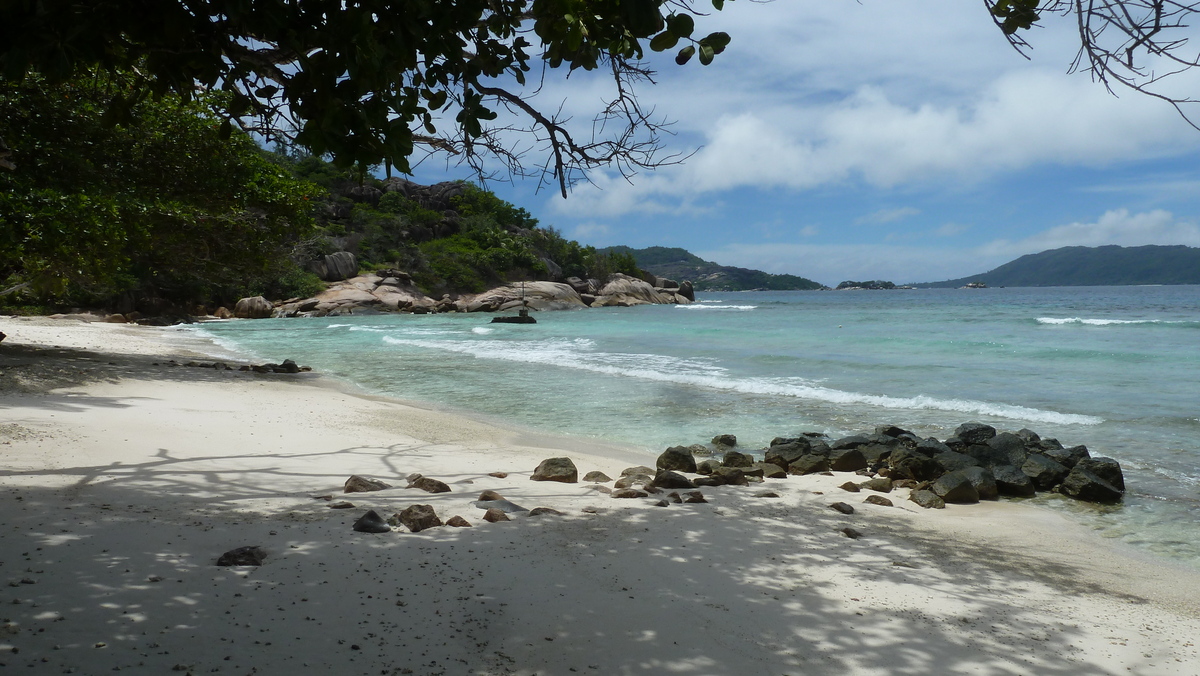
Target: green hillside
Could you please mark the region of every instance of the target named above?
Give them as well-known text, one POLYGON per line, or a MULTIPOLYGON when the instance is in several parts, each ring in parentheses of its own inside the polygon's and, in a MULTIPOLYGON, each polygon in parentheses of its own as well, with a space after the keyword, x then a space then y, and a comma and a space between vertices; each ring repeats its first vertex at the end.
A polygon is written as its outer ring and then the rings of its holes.
POLYGON ((654 247, 634 249, 623 245, 600 250, 604 253, 620 253, 633 255, 638 267, 657 276, 681 281, 690 280, 697 291, 739 291, 759 289, 780 290, 814 290, 824 288, 821 284, 799 276, 767 273, 762 271, 722 265, 704 260, 682 248, 654 247))
POLYGON ((925 288, 955 288, 970 282, 981 282, 991 286, 1095 286, 1200 284, 1200 248, 1184 246, 1155 246, 1123 247, 1110 245, 1098 247, 1066 247, 1023 256, 988 272, 959 279, 914 285, 925 288))

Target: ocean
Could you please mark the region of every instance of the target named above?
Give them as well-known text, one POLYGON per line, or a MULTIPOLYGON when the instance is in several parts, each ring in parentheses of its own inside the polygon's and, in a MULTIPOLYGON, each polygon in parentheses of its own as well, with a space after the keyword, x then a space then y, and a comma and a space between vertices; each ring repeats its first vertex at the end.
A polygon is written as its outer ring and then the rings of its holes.
POLYGON ((1063 511, 1103 534, 1167 558, 1200 568, 1200 286, 1159 286, 706 293, 690 306, 644 306, 536 314, 537 325, 491 324, 489 314, 395 315, 211 322, 188 329, 256 362, 292 359, 371 392, 478 414, 519 427, 643 447, 649 463, 667 446, 705 443, 718 433, 735 433, 743 450, 764 448, 773 437, 820 431, 834 438, 888 424, 944 440, 963 421, 981 421, 1010 432, 1025 428, 1118 460, 1124 468, 1128 493, 1119 506, 1093 506, 1049 494, 1027 499, 1043 508, 1063 511))

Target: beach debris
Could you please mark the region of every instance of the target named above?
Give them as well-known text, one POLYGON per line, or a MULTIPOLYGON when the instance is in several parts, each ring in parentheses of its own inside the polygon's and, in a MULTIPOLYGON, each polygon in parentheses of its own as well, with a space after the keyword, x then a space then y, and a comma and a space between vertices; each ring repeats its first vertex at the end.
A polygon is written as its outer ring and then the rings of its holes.
POLYGON ((648 497, 649 493, 631 488, 624 488, 622 489, 611 491, 611 497, 624 499, 635 498, 643 498, 648 497))
POLYGON ((485 490, 479 494, 478 501, 482 501, 504 500, 503 496, 497 492, 492 490, 485 490))
POLYGON ((882 477, 874 478, 860 484, 860 487, 866 489, 878 492, 889 493, 893 490, 893 482, 890 478, 882 477))
POLYGON ((243 546, 226 552, 219 557, 216 563, 217 566, 227 567, 232 566, 261 566, 267 556, 267 552, 259 546, 243 546))
POLYGON ((354 523, 352 527, 354 531, 368 533, 380 533, 391 532, 391 528, 378 513, 373 510, 369 510, 358 519, 354 523))
POLYGON ((675 489, 694 488, 695 486, 693 482, 683 475, 675 471, 667 470, 660 470, 653 479, 653 486, 657 488, 675 489))
POLYGON ((333 502, 328 505, 328 508, 333 509, 348 509, 356 507, 353 503, 346 501, 336 501, 338 502, 333 502))
POLYGON ((526 512, 530 510, 505 499, 495 499, 497 500, 477 501, 471 504, 483 510, 496 509, 506 513, 526 512))
POLYGON ((681 446, 674 446, 668 448, 657 457, 656 464, 656 470, 666 470, 692 473, 696 473, 697 465, 695 458, 687 447, 681 446))
POLYGON ((730 448, 737 446, 737 439, 735 435, 731 434, 718 434, 712 438, 711 443, 715 446, 719 448, 723 447, 730 448))
POLYGON ((602 471, 593 470, 584 475, 583 481, 588 482, 605 483, 613 480, 602 471))
POLYGON ((418 505, 411 505, 388 520, 395 525, 403 525, 414 533, 444 525, 431 505, 418 505))
POLYGON ((508 472, 497 471, 499 472, 493 472, 488 474, 490 477, 503 479, 508 477, 508 472))
POLYGON ((891 500, 880 495, 869 495, 863 502, 881 506, 890 507, 894 506, 891 500))
POLYGON ((931 490, 925 489, 911 491, 909 499, 920 506, 927 509, 944 509, 946 504, 944 500, 931 490))
POLYGON ((843 514, 851 515, 855 513, 854 507, 844 502, 836 502, 829 505, 830 508, 843 514))
POLYGON ((511 520, 509 516, 502 510, 494 508, 488 508, 483 517, 484 520, 491 523, 507 521, 511 520))
POLYGON ((391 485, 379 480, 367 478, 359 475, 352 475, 345 481, 343 493, 371 492, 393 488, 391 485))
POLYGON ((860 488, 859 485, 851 481, 848 481, 838 486, 843 490, 850 492, 860 492, 860 488))
POLYGON ((529 516, 553 515, 556 516, 564 516, 564 513, 549 507, 536 507, 529 511, 529 516))
POLYGON ((416 488, 429 493, 444 493, 451 492, 450 487, 444 482, 417 474, 408 476, 409 484, 406 488, 416 488))
POLYGON ((553 481, 565 483, 578 483, 578 470, 569 457, 556 457, 543 460, 535 470, 530 479, 534 481, 553 481))
POLYGON ((853 539, 858 539, 862 537, 862 533, 859 531, 851 527, 845 527, 839 531, 848 538, 853 539))
POLYGON ((444 525, 451 527, 472 527, 472 524, 462 517, 456 514, 446 521, 444 525))
POLYGON ((708 502, 703 494, 699 491, 690 491, 684 494, 686 495, 684 502, 686 503, 706 503, 708 502))

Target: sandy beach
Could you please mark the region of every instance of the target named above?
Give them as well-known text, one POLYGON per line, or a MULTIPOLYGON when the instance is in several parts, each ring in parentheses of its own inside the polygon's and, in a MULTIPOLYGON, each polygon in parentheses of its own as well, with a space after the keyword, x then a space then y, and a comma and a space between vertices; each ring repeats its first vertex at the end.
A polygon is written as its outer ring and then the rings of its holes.
POLYGON ((579 439, 550 437, 408 403, 361 395, 319 374, 263 374, 179 366, 217 348, 173 330, 64 320, 0 318, 0 470, 0 664, 13 673, 367 674, 470 675, 642 674, 815 676, 897 674, 1200 675, 1200 574, 1099 537, 1056 512, 1008 501, 924 511, 896 489, 893 508, 863 503, 866 495, 836 488, 855 475, 790 477, 744 487, 704 488, 706 503, 655 506, 656 499, 613 499, 584 483, 530 482, 531 471, 546 457, 570 456, 581 473, 599 469, 615 479, 624 467, 654 464, 654 455, 579 439), (368 509, 388 517, 414 504, 431 505, 442 519, 463 516, 473 527, 365 534, 350 527, 368 509), (486 489, 527 508, 548 507, 563 512, 488 524, 474 501, 486 489), (262 566, 217 567, 220 554, 241 546, 259 546, 268 553, 262 566), (342 494, 345 479, 356 473, 394 486, 379 492, 342 494), (444 481, 452 491, 435 495, 405 486, 412 472, 444 481), (838 500, 855 506, 850 516, 828 508, 838 500), (843 536, 845 526, 862 531, 859 540, 843 536))

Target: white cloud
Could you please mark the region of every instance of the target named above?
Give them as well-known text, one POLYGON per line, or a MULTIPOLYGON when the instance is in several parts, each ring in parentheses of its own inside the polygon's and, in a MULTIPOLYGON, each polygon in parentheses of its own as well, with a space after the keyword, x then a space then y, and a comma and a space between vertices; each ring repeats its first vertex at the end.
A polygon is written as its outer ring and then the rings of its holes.
POLYGON ((1200 246, 1200 227, 1195 222, 1177 219, 1171 212, 1160 210, 1132 214, 1125 208, 1105 212, 1095 223, 1072 223, 1055 227, 1019 241, 996 240, 981 247, 980 252, 986 256, 1013 257, 1068 246, 1096 246, 1111 245, 1130 246, 1153 245, 1179 245, 1200 246))

